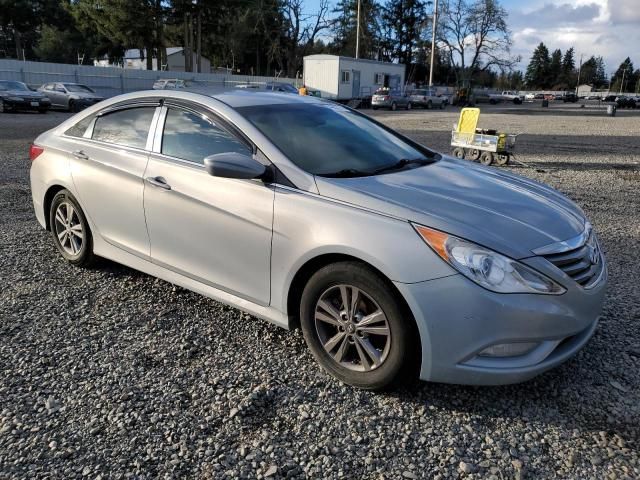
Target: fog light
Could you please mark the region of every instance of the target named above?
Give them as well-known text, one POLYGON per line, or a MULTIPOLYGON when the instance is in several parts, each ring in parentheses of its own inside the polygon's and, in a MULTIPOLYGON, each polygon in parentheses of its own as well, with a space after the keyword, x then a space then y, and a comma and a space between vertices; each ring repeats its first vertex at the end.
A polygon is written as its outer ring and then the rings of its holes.
POLYGON ((480 356, 489 357, 511 357, 520 356, 528 353, 536 347, 539 343, 531 342, 526 343, 524 342, 520 342, 518 343, 513 343, 497 344, 485 349, 479 353, 480 356))

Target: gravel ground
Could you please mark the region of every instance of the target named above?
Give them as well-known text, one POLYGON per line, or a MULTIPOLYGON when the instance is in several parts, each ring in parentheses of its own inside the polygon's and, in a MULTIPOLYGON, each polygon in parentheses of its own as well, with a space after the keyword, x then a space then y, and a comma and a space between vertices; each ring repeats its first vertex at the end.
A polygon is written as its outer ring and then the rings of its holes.
MULTIPOLYGON (((591 343, 566 364, 522 385, 486 388, 420 383, 398 392, 382 394, 358 391, 332 380, 315 365, 299 331, 288 332, 185 290, 108 261, 87 272, 64 265, 47 234, 36 223, 30 201, 27 148, 34 136, 66 118, 66 113, 0 115, 0 478, 374 478, 594 478, 640 478, 640 257, 640 116, 617 117, 529 115, 505 112, 481 116, 482 126, 521 132, 519 159, 537 168, 513 167, 514 171, 551 184, 581 203, 598 231, 610 264, 610 289, 602 321, 591 343)), ((449 129, 458 116, 454 111, 375 112, 380 120, 441 151, 449 151, 449 129)))

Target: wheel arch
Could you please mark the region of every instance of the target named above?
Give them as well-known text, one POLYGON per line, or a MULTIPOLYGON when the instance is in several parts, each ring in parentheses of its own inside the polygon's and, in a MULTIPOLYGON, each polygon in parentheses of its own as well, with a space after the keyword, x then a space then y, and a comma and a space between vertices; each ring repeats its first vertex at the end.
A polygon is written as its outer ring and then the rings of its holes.
POLYGON ((56 194, 62 190, 68 190, 66 187, 60 184, 55 184, 50 186, 49 186, 44 196, 43 203, 43 210, 45 222, 45 226, 46 230, 51 231, 50 218, 49 212, 50 210, 52 201, 56 194))
POLYGON ((366 261, 353 255, 341 253, 324 253, 307 260, 296 272, 288 288, 286 305, 290 328, 297 328, 300 326, 299 307, 304 288, 309 280, 317 271, 326 266, 334 263, 343 262, 356 262, 365 266, 381 277, 388 285, 390 290, 400 303, 402 307, 410 317, 416 328, 418 330, 415 318, 412 311, 404 297, 389 277, 377 267, 366 261))

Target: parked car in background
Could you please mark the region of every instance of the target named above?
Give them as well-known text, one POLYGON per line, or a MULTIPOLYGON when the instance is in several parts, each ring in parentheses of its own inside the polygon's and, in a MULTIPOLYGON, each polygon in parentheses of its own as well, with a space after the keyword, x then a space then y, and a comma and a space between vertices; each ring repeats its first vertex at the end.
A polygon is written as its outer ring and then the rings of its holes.
POLYGON ((47 83, 41 86, 38 90, 48 97, 51 101, 51 108, 62 108, 73 112, 77 112, 104 99, 88 86, 75 83, 63 83, 58 82, 54 83, 47 83))
POLYGON ((269 82, 265 84, 265 89, 269 91, 274 91, 286 93, 298 94, 299 92, 297 88, 293 85, 289 83, 273 82, 269 82))
POLYGON ((154 83, 152 88, 156 90, 171 89, 182 89, 186 88, 185 80, 180 79, 157 79, 154 83))
POLYGON ((604 102, 616 102, 618 98, 618 95, 607 95, 601 100, 604 102))
POLYGON ((502 91, 500 95, 505 102, 510 102, 516 104, 520 104, 524 101, 524 96, 515 91, 502 91))
POLYGON ((0 113, 21 110, 35 110, 41 113, 46 113, 52 105, 50 99, 40 92, 32 90, 23 82, 16 81, 0 80, 0 113))
POLYGON ((435 90, 431 89, 417 89, 409 93, 409 100, 414 107, 421 107, 429 109, 436 107, 442 109, 446 106, 448 102, 446 97, 437 94, 435 90))
POLYGON ((627 108, 631 109, 636 108, 637 104, 636 101, 633 97, 629 96, 619 96, 616 100, 617 107, 622 109, 623 108, 627 108))
POLYGON ((372 97, 371 105, 373 110, 381 108, 387 108, 394 111, 398 108, 402 107, 408 110, 412 108, 412 103, 408 94, 404 93, 399 90, 394 90, 387 88, 381 88, 376 90, 372 97))
POLYGON ((578 101, 578 97, 575 93, 569 92, 567 92, 562 98, 563 102, 568 103, 575 103, 578 101))
POLYGON ((247 90, 258 90, 260 89, 260 85, 258 84, 252 84, 249 83, 245 84, 239 84, 234 87, 235 88, 247 90))
MULTIPOLYGON (((442 155, 345 106, 312 97, 232 90, 211 95, 182 91, 144 91, 118 96, 83 111, 37 137, 30 149, 30 184, 35 215, 65 261, 77 267, 88 267, 96 256, 107 258, 238 308, 288 329, 300 325, 309 349, 322 367, 340 381, 362 388, 381 389, 420 372, 421 379, 439 382, 487 385, 522 382, 568 360, 585 346, 597 328, 605 295, 608 268, 595 233, 581 208, 553 188, 523 177, 442 155)), ((231 331, 228 349, 236 342, 262 342, 266 340, 231 331)), ((28 253, 50 259, 49 251, 28 253)))
POLYGON ((545 99, 545 95, 542 93, 537 93, 534 95, 534 99, 537 100, 541 100, 545 99))
POLYGON ((494 94, 489 93, 485 91, 473 91, 471 98, 472 103, 487 103, 494 104, 501 103, 503 100, 501 96, 494 94))
POLYGON ((524 97, 525 101, 532 101, 536 98, 536 94, 534 93, 526 93, 524 97))

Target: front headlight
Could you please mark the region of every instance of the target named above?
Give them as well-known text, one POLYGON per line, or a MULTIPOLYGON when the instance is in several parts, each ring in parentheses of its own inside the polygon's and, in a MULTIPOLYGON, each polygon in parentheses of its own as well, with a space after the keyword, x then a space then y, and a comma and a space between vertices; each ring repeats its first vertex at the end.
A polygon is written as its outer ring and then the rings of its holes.
POLYGON ((563 287, 527 266, 498 253, 467 241, 442 232, 418 225, 413 226, 422 238, 440 257, 465 276, 479 285, 489 290, 500 293, 531 293, 559 295, 566 291, 563 287))
POLYGON ((24 101, 24 98, 20 97, 16 97, 14 96, 12 97, 8 97, 8 100, 13 101, 21 102, 24 101))

